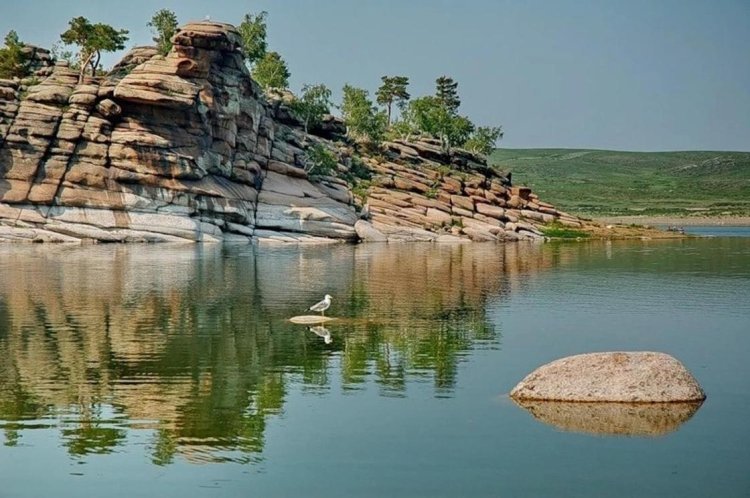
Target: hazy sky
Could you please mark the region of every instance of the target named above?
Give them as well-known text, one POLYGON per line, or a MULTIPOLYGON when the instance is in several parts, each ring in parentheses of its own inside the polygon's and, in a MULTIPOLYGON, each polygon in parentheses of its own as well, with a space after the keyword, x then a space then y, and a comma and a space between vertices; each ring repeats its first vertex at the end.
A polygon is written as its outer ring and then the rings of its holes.
MULTIPOLYGON (((513 148, 532 147, 602 148, 628 150, 750 150, 750 0, 578 0, 574 1, 428 0, 265 0, 249 1, 213 0, 144 1, 49 0, 1 1, 0 36, 15 28, 23 41, 48 47, 58 39, 72 17, 80 15, 130 30, 131 45, 149 44, 151 36, 146 24, 155 10, 163 7, 175 11, 181 23, 210 15, 211 19, 238 24, 245 12, 269 11, 269 47, 285 56, 292 73, 291 88, 297 92, 303 83, 324 83, 338 92, 345 82, 374 91, 382 74, 410 76, 413 96, 432 93, 435 78, 445 73, 458 81, 463 104, 460 111, 480 125, 503 125, 506 135, 500 146, 513 148)), ((104 59, 110 66, 115 58, 104 59)))

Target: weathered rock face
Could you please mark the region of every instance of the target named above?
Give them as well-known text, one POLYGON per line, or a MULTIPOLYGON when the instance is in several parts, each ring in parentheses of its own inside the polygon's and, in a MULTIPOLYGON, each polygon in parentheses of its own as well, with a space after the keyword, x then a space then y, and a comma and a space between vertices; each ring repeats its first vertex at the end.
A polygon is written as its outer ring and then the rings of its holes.
POLYGON ((511 391, 510 396, 517 400, 592 402, 654 403, 700 401, 705 400, 705 394, 690 372, 676 359, 667 354, 655 352, 608 352, 577 355, 560 359, 540 367, 526 377, 511 391))
POLYGON ((302 144, 309 140, 299 131, 276 122, 273 107, 266 104, 257 85, 250 79, 239 49, 240 37, 231 25, 205 22, 185 25, 175 36, 173 52, 162 58, 152 48, 138 47, 128 54, 107 79, 90 79, 78 86, 75 72, 60 66, 23 98, 15 82, 0 82, 0 239, 129 241, 134 240, 248 240, 254 237, 295 241, 354 240, 356 215, 353 205, 331 196, 321 184, 311 184, 301 166, 303 152, 302 144))
POLYGON ((584 225, 580 219, 557 210, 552 205, 543 202, 527 188, 511 186, 509 180, 490 169, 483 158, 459 149, 446 153, 435 141, 423 140, 411 142, 399 140, 385 143, 386 159, 365 158, 366 162, 375 175, 367 195, 365 210, 368 215, 367 220, 356 224, 357 233, 364 240, 455 242, 464 240, 483 241, 507 241, 544 239, 540 227, 552 222, 578 228, 584 225))
MULTIPOLYGON (((87 78, 79 85, 76 73, 63 65, 39 69, 40 83, 27 88, 23 82, 0 80, 0 240, 41 241, 258 241, 295 243, 366 240, 511 240, 541 237, 537 226, 555 219, 578 227, 581 222, 541 202, 531 192, 511 188, 484 174, 445 172, 451 166, 462 169, 477 158, 463 151, 447 154, 431 142, 387 144, 389 160, 367 160, 376 175, 363 206, 357 201, 347 183, 331 176, 311 180, 304 169, 306 148, 317 142, 333 150, 337 147, 325 138, 338 138, 345 132, 340 121, 330 116, 313 136, 305 134, 280 97, 268 101, 248 75, 240 49, 240 36, 232 25, 202 21, 183 26, 175 36, 173 50, 163 57, 150 47, 136 47, 104 78, 87 78)), ((40 65, 49 61, 40 50, 40 65)), ((347 166, 339 164, 340 173, 347 173, 347 166)))

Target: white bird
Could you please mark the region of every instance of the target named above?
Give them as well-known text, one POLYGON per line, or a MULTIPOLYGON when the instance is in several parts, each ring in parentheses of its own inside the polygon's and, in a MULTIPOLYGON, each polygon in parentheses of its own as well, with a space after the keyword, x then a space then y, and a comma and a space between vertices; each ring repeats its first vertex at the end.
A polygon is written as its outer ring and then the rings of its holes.
POLYGON ((323 300, 315 304, 308 309, 311 311, 320 312, 324 317, 324 311, 330 307, 332 298, 331 296, 326 294, 323 300))
POLYGON ((317 326, 312 326, 308 329, 324 340, 325 344, 331 344, 332 340, 330 331, 321 325, 317 326))

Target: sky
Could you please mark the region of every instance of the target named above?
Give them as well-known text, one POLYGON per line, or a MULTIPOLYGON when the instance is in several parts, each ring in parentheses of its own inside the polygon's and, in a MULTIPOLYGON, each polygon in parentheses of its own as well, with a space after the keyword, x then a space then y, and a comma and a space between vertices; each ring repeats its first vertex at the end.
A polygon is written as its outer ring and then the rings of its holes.
MULTIPOLYGON (((433 93, 435 79, 444 74, 457 80, 462 103, 459 111, 480 126, 502 126, 506 135, 499 145, 508 148, 589 148, 644 151, 689 150, 723 150, 750 151, 750 0, 514 0, 209 0, 117 1, 95 0, 0 0, 0 37, 13 28, 25 42, 48 47, 57 41, 71 18, 78 16, 130 30, 129 46, 150 44, 152 35, 146 24, 158 8, 173 9, 181 23, 205 18, 237 24, 246 12, 268 11, 268 49, 280 52, 291 70, 291 90, 298 91, 304 83, 325 83, 338 95, 345 82, 375 92, 383 75, 408 75, 412 97, 433 93)), ((111 66, 122 54, 103 58, 111 66)))

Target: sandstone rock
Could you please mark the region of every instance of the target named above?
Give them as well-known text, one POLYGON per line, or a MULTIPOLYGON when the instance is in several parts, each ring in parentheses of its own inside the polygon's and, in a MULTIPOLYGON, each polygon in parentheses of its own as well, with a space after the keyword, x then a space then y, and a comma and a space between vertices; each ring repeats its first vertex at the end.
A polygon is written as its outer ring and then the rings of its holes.
POLYGON ((250 78, 241 53, 241 37, 233 26, 212 22, 194 22, 181 27, 173 39, 173 49, 164 57, 153 47, 134 47, 105 78, 86 76, 80 85, 77 72, 62 64, 52 67, 48 52, 29 48, 41 65, 34 79, 0 81, 0 240, 31 241, 207 241, 317 244, 327 241, 381 240, 410 241, 502 240, 537 237, 535 223, 552 215, 573 226, 579 219, 559 213, 525 190, 516 190, 517 209, 527 206, 523 194, 535 203, 526 221, 510 227, 519 231, 508 236, 500 218, 517 221, 521 211, 505 210, 509 196, 499 177, 487 168, 482 158, 461 150, 444 151, 439 141, 431 139, 386 142, 384 156, 361 158, 373 175, 367 194, 364 220, 358 220, 350 185, 333 175, 309 179, 305 170, 308 147, 320 143, 342 159, 336 170, 340 177, 350 173, 351 146, 333 144, 319 137, 337 137, 345 132, 342 120, 328 115, 314 137, 306 134, 287 106, 294 95, 285 93, 266 99, 259 86, 250 78), (464 168, 456 177, 448 168, 464 168))
POLYGON ((458 216, 469 218, 473 217, 473 212, 468 210, 453 206, 451 210, 452 213, 458 216))
POLYGON ((522 400, 545 400, 587 402, 659 403, 668 402, 702 401, 706 396, 695 379, 679 361, 667 354, 655 352, 607 352, 583 354, 560 359, 540 367, 523 379, 510 393, 511 398, 522 400))
POLYGON ((487 216, 501 220, 505 218, 505 210, 501 207, 499 207, 487 204, 477 203, 476 208, 477 212, 487 216))
POLYGON ((490 231, 472 227, 464 227, 461 231, 466 235, 473 241, 481 242, 496 241, 498 240, 497 236, 493 235, 490 231))
POLYGON ((517 195, 512 195, 509 200, 508 199, 507 205, 512 208, 519 208, 524 206, 525 204, 524 200, 519 196, 517 195))
POLYGON ((460 208, 470 212, 473 212, 475 208, 474 203, 469 197, 462 196, 458 195, 451 195, 451 202, 454 207, 460 208))
POLYGON ((425 215, 430 222, 438 226, 445 225, 450 225, 453 219, 451 215, 442 210, 437 209, 433 208, 427 208, 425 215))
POLYGON ((357 235, 363 242, 387 242, 387 236, 377 229, 370 223, 364 220, 359 220, 354 225, 357 235))
POLYGON ((452 194, 461 194, 462 190, 462 185, 460 181, 454 178, 450 177, 443 177, 441 188, 446 191, 452 194))
POLYGON ((97 104, 96 109, 104 116, 108 118, 113 118, 120 115, 122 111, 121 107, 116 103, 110 99, 105 99, 97 104))

